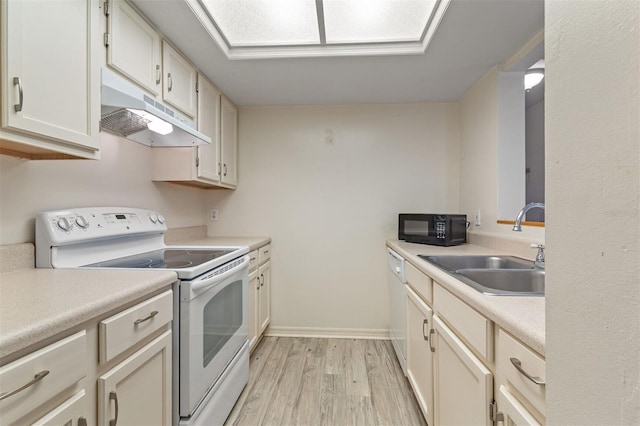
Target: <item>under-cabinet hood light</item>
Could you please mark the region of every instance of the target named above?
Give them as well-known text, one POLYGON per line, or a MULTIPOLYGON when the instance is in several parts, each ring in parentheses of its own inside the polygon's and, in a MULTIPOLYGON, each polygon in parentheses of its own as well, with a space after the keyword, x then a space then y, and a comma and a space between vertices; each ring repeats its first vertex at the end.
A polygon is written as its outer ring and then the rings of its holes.
POLYGON ((166 135, 173 132, 173 126, 169 123, 145 111, 135 109, 127 108, 127 110, 133 113, 138 115, 144 119, 148 121, 147 124, 148 129, 154 132, 162 135, 166 135))
POLYGON ((211 138, 197 130, 193 121, 180 116, 177 112, 159 102, 122 77, 109 70, 103 68, 101 74, 101 129, 136 142, 153 147, 172 147, 193 146, 211 143, 211 138))

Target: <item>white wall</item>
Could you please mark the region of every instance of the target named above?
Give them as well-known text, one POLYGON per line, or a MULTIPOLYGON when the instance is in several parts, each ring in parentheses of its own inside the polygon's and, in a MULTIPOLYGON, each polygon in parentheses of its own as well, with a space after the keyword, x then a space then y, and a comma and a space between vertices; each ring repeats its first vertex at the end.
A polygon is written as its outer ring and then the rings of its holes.
POLYGON ((159 210, 166 218, 170 228, 202 225, 204 221, 203 190, 164 183, 151 182, 151 148, 107 134, 101 133, 102 160, 41 160, 27 161, 0 155, 0 244, 34 242, 34 217, 38 211, 86 206, 117 206, 149 208, 159 210))
POLYGON ((385 239, 397 237, 397 215, 401 212, 458 212, 458 113, 456 104, 403 104, 384 105, 277 107, 257 107, 241 108, 239 116, 239 188, 234 192, 209 192, 207 206, 220 208, 220 221, 209 224, 209 235, 268 235, 272 237, 272 328, 301 327, 308 331, 336 328, 350 329, 354 332, 386 332, 388 324, 385 239))
POLYGON ((546 83, 545 118, 546 126, 547 268, 546 303, 547 337, 546 341, 547 391, 547 423, 552 424, 640 425, 640 63, 640 4, 637 0, 623 1, 581 1, 554 0, 546 2, 546 83))

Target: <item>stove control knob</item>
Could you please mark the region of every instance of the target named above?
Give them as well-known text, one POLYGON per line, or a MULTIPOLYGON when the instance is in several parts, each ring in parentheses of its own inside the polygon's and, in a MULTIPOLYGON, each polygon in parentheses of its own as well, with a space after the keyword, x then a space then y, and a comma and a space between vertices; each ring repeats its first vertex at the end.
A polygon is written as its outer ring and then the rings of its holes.
POLYGON ((85 229, 89 226, 89 223, 84 216, 77 216, 75 222, 80 228, 85 229))
POLYGON ((165 218, 160 214, 158 214, 157 217, 157 219, 160 224, 164 224, 165 222, 165 218))
POLYGON ((63 217, 61 218, 59 218, 57 222, 57 226, 62 230, 66 232, 68 232, 71 230, 72 226, 72 224, 67 218, 63 217))
POLYGON ((158 220, 158 216, 156 214, 152 213, 149 216, 150 221, 155 224, 158 220))

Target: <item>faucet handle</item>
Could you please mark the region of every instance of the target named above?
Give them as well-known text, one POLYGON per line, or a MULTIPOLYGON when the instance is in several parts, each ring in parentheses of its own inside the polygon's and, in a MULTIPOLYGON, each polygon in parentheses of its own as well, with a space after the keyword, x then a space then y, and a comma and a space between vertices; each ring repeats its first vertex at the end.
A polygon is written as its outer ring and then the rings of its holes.
POLYGON ((545 266, 545 259, 544 250, 545 246, 542 244, 531 243, 529 247, 538 249, 538 250, 534 264, 535 265, 539 267, 544 268, 545 266))

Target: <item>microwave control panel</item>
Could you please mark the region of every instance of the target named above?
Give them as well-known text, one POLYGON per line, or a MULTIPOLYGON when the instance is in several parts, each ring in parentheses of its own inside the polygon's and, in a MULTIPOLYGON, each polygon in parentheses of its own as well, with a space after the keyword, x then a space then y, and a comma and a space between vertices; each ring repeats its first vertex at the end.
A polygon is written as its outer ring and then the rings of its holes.
POLYGON ((446 237, 446 222, 442 221, 435 221, 434 224, 435 224, 436 238, 441 239, 445 239, 446 237))

